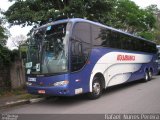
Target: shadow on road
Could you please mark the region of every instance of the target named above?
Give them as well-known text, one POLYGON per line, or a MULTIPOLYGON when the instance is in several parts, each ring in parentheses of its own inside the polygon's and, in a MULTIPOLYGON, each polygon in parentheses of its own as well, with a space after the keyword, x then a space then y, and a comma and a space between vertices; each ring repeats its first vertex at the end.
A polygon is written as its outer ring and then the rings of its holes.
MULTIPOLYGON (((53 97, 51 96, 46 98, 46 100, 41 102, 43 104, 44 106, 44 104, 48 106, 53 106, 63 107, 67 106, 65 107, 73 106, 75 104, 76 105, 81 104, 85 102, 85 103, 88 102, 88 101, 85 94, 84 95, 80 95, 68 97, 53 97)), ((40 104, 39 102, 38 104, 40 104)))
MULTIPOLYGON (((86 104, 86 102, 90 102, 90 100, 88 99, 86 94, 82 94, 84 95, 80 95, 69 97, 51 97, 51 96, 46 98, 46 100, 41 102, 41 103, 52 106, 64 107, 64 106, 68 107, 66 106, 71 106, 75 104, 76 105, 84 103, 86 104)), ((123 84, 110 87, 109 87, 105 90, 104 91, 102 97, 107 97, 107 95, 112 94, 114 94, 116 92, 129 88, 133 87, 139 84, 143 84, 147 83, 142 81, 142 80, 139 80, 135 81, 123 84)), ((154 80, 158 80, 155 78, 151 79, 154 80)), ((95 99, 97 100, 93 100, 96 101, 100 99, 95 99)), ((150 80, 149 82, 151 82, 150 80)))
POLYGON ((154 78, 152 78, 152 80, 147 82, 142 81, 144 80, 139 80, 133 81, 126 83, 122 84, 109 87, 105 90, 104 89, 103 96, 107 96, 109 94, 113 94, 115 92, 123 90, 129 88, 133 87, 139 84, 145 84, 158 79, 154 78))

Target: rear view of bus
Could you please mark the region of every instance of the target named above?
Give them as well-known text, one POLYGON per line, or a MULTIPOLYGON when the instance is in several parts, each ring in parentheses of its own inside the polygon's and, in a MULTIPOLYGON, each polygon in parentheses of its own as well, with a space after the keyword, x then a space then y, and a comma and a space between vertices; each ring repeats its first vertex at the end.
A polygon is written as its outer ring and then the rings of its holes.
POLYGON ((146 81, 150 80, 153 75, 157 74, 158 70, 157 62, 157 53, 156 44, 145 40, 117 30, 103 25, 98 23, 82 19, 71 19, 61 20, 47 24, 39 28, 35 29, 29 43, 29 48, 27 57, 26 70, 26 74, 27 78, 26 83, 28 92, 32 94, 41 94, 57 96, 72 96, 84 93, 88 93, 88 95, 91 99, 95 99, 101 96, 102 90, 110 86, 116 85, 136 80, 143 79, 146 81))

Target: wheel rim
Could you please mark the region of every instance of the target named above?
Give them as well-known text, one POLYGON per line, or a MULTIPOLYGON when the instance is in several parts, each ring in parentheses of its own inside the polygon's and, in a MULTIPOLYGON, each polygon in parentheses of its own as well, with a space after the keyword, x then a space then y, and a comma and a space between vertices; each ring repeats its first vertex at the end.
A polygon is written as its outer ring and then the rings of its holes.
POLYGON ((149 77, 152 78, 152 72, 150 70, 149 74, 149 77))
POLYGON ((145 76, 146 82, 149 78, 147 71, 145 76))
POLYGON ((100 83, 96 82, 93 84, 93 92, 95 95, 99 95, 101 90, 101 88, 100 83))

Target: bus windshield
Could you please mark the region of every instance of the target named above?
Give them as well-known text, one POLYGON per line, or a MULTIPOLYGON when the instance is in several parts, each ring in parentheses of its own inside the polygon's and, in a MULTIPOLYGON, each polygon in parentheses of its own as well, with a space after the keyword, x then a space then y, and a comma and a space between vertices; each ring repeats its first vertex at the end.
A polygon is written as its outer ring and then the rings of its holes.
POLYGON ((60 24, 48 26, 41 29, 35 30, 33 35, 30 41, 28 53, 28 62, 26 63, 27 73, 28 74, 49 74, 56 73, 67 72, 67 47, 66 47, 68 36, 66 33, 67 22, 62 24, 60 24))

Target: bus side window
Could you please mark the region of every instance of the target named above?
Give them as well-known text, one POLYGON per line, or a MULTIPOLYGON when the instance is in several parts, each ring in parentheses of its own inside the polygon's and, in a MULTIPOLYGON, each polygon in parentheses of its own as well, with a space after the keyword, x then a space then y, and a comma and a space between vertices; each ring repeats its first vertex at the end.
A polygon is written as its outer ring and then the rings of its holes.
POLYGON ((76 71, 83 67, 84 61, 84 59, 82 51, 82 43, 78 41, 74 41, 76 40, 72 41, 71 46, 71 71, 76 71))
POLYGON ((121 33, 121 38, 120 36, 121 40, 121 47, 122 49, 126 49, 127 45, 126 44, 126 38, 123 33, 122 35, 121 33))
POLYGON ((106 43, 105 38, 106 40, 106 34, 105 30, 100 27, 95 25, 91 25, 92 33, 92 42, 93 46, 101 46, 102 45, 103 47, 106 43))
POLYGON ((77 71, 81 69, 86 63, 86 62, 88 59, 91 48, 91 38, 90 40, 91 36, 90 25, 91 24, 85 23, 81 22, 83 23, 77 23, 75 24, 72 36, 73 39, 72 40, 71 51, 72 49, 71 54, 71 69, 72 73, 73 71, 77 71))

